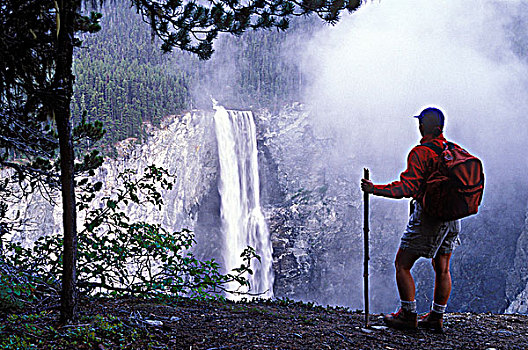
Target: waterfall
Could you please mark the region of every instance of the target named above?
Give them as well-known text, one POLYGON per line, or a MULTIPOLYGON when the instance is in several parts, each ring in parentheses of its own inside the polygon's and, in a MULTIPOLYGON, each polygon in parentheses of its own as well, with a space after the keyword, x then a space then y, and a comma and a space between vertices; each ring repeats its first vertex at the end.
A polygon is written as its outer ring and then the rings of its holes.
MULTIPOLYGON (((247 246, 253 247, 261 258, 260 264, 255 258, 252 264, 253 275, 246 276, 250 283, 251 287, 250 293, 263 293, 259 296, 268 298, 273 296, 272 248, 268 229, 260 205, 259 181, 255 125, 252 113, 244 111, 229 111, 220 106, 215 106, 216 112, 214 118, 220 164, 219 192, 221 199, 222 232, 224 236, 224 248, 223 255, 225 267, 228 272, 237 267, 242 263, 240 255, 247 246)), ((234 290, 237 286, 232 284, 229 289, 234 290)), ((240 298, 236 295, 229 295, 230 298, 240 298)))

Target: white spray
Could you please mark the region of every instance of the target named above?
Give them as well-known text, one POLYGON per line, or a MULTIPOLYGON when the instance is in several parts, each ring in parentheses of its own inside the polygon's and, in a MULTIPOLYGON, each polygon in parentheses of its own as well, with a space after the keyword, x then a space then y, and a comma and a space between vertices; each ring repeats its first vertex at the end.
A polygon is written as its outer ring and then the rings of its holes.
MULTIPOLYGON (((272 250, 269 232, 260 205, 259 180, 255 124, 251 112, 243 111, 227 111, 224 107, 216 106, 216 112, 214 117, 220 164, 220 170, 219 191, 221 199, 221 207, 222 229, 225 239, 224 246, 224 264, 228 271, 239 266, 242 262, 240 255, 247 246, 253 247, 261 258, 261 262, 252 265, 253 275, 246 276, 250 282, 251 288, 250 292, 264 298, 273 296, 272 250)), ((233 284, 228 287, 232 290, 236 289, 237 285, 233 284)), ((227 295, 236 299, 238 295, 227 295)))
MULTIPOLYGON (((323 29, 307 46, 303 52, 307 74, 312 75, 313 84, 307 88, 306 99, 314 109, 314 114, 321 127, 331 128, 339 139, 345 153, 358 155, 358 178, 364 165, 372 167, 374 180, 378 182, 392 181, 405 166, 405 155, 419 140, 417 121, 412 117, 426 105, 439 105, 446 113, 446 136, 468 148, 485 160, 487 175, 516 176, 527 168, 526 158, 523 152, 528 134, 525 118, 528 103, 526 98, 528 66, 512 50, 509 29, 513 14, 517 11, 516 1, 484 1, 470 2, 450 1, 387 0, 379 2, 369 2, 351 16, 345 16, 335 27, 323 29)), ((496 176, 488 176, 488 184, 496 182, 496 176)))

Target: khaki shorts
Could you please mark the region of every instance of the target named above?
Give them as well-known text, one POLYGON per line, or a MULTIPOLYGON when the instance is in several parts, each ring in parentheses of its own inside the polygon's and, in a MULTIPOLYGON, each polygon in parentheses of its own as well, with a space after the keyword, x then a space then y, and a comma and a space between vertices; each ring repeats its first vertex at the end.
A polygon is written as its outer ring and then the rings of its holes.
POLYGON ((410 216, 407 227, 401 238, 400 249, 405 250, 425 258, 432 258, 439 254, 446 254, 450 253, 454 250, 455 246, 460 245, 460 241, 458 236, 460 231, 460 220, 443 222, 433 218, 423 213, 420 203, 414 203, 414 210, 410 216))

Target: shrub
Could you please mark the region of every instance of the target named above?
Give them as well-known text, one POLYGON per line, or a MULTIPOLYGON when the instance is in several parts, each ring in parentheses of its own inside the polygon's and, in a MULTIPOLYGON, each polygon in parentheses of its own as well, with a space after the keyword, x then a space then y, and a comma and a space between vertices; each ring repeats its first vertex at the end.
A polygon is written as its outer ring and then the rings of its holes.
MULTIPOLYGON (((247 247, 242 253, 243 262, 241 266, 226 274, 221 273, 219 264, 213 260, 198 260, 190 250, 195 242, 192 232, 185 230, 178 232, 169 232, 160 225, 140 221, 132 222, 123 210, 130 204, 159 207, 163 205, 161 190, 172 190, 172 179, 165 169, 149 165, 141 176, 129 169, 119 175, 121 185, 113 195, 97 199, 97 194, 102 187, 101 183, 90 184, 87 178, 80 181, 79 186, 84 190, 79 197, 79 210, 85 213, 84 228, 78 235, 78 284, 81 292, 92 295, 102 294, 147 296, 159 298, 181 296, 204 298, 214 296, 220 296, 219 292, 226 291, 227 283, 235 281, 241 286, 250 286, 244 275, 253 273, 250 267, 252 259, 260 259, 252 247, 247 247), (93 201, 98 201, 103 205, 93 208, 93 201)), ((62 237, 58 235, 50 235, 39 238, 32 248, 26 248, 15 242, 6 242, 7 252, 6 259, 11 266, 15 266, 51 285, 57 284, 62 271, 62 237)), ((7 290, 10 282, 2 280, 0 290, 0 299, 3 288, 7 290)), ((20 287, 29 297, 26 287, 20 287)), ((9 295, 17 292, 9 290, 9 295)))

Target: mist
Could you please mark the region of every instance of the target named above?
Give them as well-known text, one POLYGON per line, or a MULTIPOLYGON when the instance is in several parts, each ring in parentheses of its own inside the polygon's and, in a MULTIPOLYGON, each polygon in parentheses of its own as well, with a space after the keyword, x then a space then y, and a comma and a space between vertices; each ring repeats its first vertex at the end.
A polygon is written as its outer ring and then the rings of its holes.
POLYGON ((524 150, 527 145, 528 129, 525 116, 528 105, 527 94, 527 65, 513 51, 508 26, 519 7, 516 3, 497 2, 399 1, 384 0, 367 3, 355 13, 342 19, 335 27, 325 27, 308 45, 303 60, 313 84, 307 88, 305 94, 321 133, 338 137, 344 154, 355 154, 357 164, 371 168, 374 180, 380 182, 394 181, 404 168, 407 153, 420 139, 416 119, 412 118, 425 106, 439 106, 446 114, 445 136, 479 156, 484 161, 488 184, 499 178, 516 178, 527 169, 527 158, 524 150))
MULTIPOLYGON (((301 66, 310 84, 305 87, 304 98, 311 113, 317 135, 336 141, 339 157, 330 166, 354 170, 342 175, 359 180, 365 167, 370 168, 373 183, 388 183, 397 179, 406 166, 407 153, 421 140, 415 116, 426 106, 440 107, 446 115, 445 137, 467 149, 483 161, 486 179, 485 193, 479 214, 462 221, 462 245, 452 258, 452 270, 454 287, 450 301, 453 311, 490 311, 482 300, 501 297, 499 313, 520 290, 509 282, 519 278, 514 258, 520 236, 525 224, 528 184, 526 173, 528 169, 527 145, 528 75, 525 47, 518 47, 528 36, 526 25, 526 3, 485 1, 473 2, 383 0, 365 3, 356 13, 344 16, 337 25, 323 27, 301 52, 301 66), (471 302, 466 294, 471 289, 480 291, 471 302), (476 280, 469 271, 484 271, 476 280)), ((406 220, 407 202, 375 197, 371 202, 371 217, 394 227, 394 240, 375 243, 371 246, 372 258, 385 263, 386 271, 372 271, 371 279, 373 286, 372 308, 380 312, 397 303, 396 285, 391 285, 393 255, 396 251, 406 220)), ((429 262, 421 260, 413 270, 422 279, 417 281, 417 298, 420 310, 427 311, 432 289, 432 272, 429 262)), ((363 288, 360 274, 354 277, 357 289, 363 288)), ((372 235, 375 241, 379 227, 374 225, 372 235)), ((349 299, 348 303, 361 305, 360 301, 349 299)), ((360 264, 359 257, 350 264, 360 264)))
MULTIPOLYGON (((445 137, 468 149, 483 161, 486 178, 484 198, 478 215, 462 220, 462 244, 452 257, 453 290, 450 301, 450 311, 503 312, 517 295, 527 277, 519 276, 521 255, 516 254, 527 210, 528 176, 528 158, 525 154, 528 132, 525 115, 527 109, 528 71, 526 50, 528 39, 526 25, 528 5, 522 2, 491 2, 454 3, 443 1, 382 0, 366 3, 354 14, 347 14, 333 27, 309 19, 298 29, 279 34, 282 40, 270 40, 271 33, 248 33, 248 41, 263 42, 257 55, 232 38, 218 42, 210 66, 204 68, 206 79, 194 87, 195 100, 208 107, 211 95, 229 108, 256 109, 291 101, 304 102, 313 126, 315 148, 318 140, 330 140, 336 152, 325 149, 320 153, 290 144, 285 161, 290 166, 288 176, 306 184, 342 183, 342 179, 357 181, 357 186, 351 195, 360 198, 359 183, 364 166, 369 168, 374 183, 386 183, 396 180, 405 167, 407 154, 421 140, 415 115, 427 106, 438 106, 446 115, 445 137), (260 84, 274 92, 272 96, 260 95, 260 84), (281 75, 281 80, 267 76, 268 71, 281 75), (299 162, 298 157, 312 157, 311 161, 299 162), (265 65, 268 59, 278 64, 265 65)), ((345 229, 331 238, 327 232, 320 233, 328 254, 314 250, 310 273, 322 275, 309 281, 312 291, 295 290, 295 297, 305 300, 362 308, 362 262, 361 231, 355 232, 355 211, 347 207, 350 212, 342 217, 345 229)), ((392 263, 407 219, 408 201, 397 201, 376 197, 371 200, 371 284, 371 312, 387 312, 398 302, 392 263)), ((417 281, 417 300, 420 311, 427 311, 432 297, 432 273, 430 263, 423 258, 413 270, 417 281)), ((340 196, 350 189, 342 187, 328 190, 340 196)))

